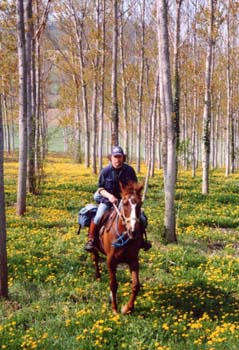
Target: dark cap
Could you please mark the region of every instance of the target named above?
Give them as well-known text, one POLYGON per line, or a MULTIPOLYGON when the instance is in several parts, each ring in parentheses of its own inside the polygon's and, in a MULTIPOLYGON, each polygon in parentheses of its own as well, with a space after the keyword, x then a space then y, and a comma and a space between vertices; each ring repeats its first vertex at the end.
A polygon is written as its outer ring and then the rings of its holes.
POLYGON ((112 151, 111 155, 113 156, 120 155, 124 156, 124 152, 122 148, 119 146, 117 146, 113 148, 112 151))

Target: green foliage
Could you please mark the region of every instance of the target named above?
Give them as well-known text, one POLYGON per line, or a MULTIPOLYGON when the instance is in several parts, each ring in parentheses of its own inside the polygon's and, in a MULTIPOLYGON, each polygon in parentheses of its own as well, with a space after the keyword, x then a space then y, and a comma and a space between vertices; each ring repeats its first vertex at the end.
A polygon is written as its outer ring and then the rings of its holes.
MULTIPOLYGON (((104 257, 101 264, 102 274, 101 282, 94 280, 94 270, 90 256, 82 249, 87 236, 84 230, 77 236, 77 209, 94 200, 92 196, 96 187, 97 177, 79 165, 71 164, 69 160, 52 158, 46 165, 46 176, 43 191, 40 196, 28 195, 28 209, 24 218, 16 218, 14 204, 17 173, 17 164, 5 162, 6 184, 9 282, 10 299, 0 301, 0 349, 17 350, 37 349, 42 350, 112 350, 117 349, 136 350, 238 350, 239 337, 238 304, 239 295, 238 282, 239 269, 238 248, 238 203, 235 196, 238 188, 238 173, 225 180, 223 172, 218 171, 211 174, 211 193, 207 196, 201 195, 201 185, 200 174, 193 180, 188 173, 180 171, 176 199, 178 245, 163 245, 160 238, 163 229, 164 199, 162 191, 162 174, 158 173, 150 180, 149 191, 143 207, 149 219, 148 238, 153 241, 153 247, 149 252, 140 251, 140 268, 141 288, 134 313, 128 316, 115 315, 110 311, 109 298, 108 274, 104 257)), ((123 266, 118 269, 119 288, 118 293, 120 307, 128 300, 130 291, 130 275, 127 267, 123 266)))

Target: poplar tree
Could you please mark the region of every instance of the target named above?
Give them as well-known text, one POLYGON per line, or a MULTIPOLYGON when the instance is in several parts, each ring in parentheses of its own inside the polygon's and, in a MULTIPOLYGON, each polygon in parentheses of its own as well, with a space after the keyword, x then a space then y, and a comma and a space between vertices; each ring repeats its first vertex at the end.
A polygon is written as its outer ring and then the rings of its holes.
POLYGON ((25 214, 26 208, 26 192, 27 170, 27 72, 26 49, 25 31, 24 20, 24 0, 17 0, 17 5, 16 9, 17 13, 17 24, 18 46, 18 56, 19 78, 19 166, 18 175, 17 198, 17 215, 21 216, 25 214))
POLYGON ((177 242, 175 223, 175 191, 176 169, 176 142, 174 122, 173 103, 170 69, 169 41, 168 24, 167 4, 165 0, 157 0, 158 33, 159 51, 159 66, 161 66, 160 73, 160 83, 161 87, 159 91, 163 92, 163 96, 160 96, 161 102, 163 106, 163 112, 165 113, 167 129, 167 152, 166 165, 164 189, 165 193, 165 210, 164 223, 165 233, 164 235, 167 242, 177 242))
POLYGON ((211 82, 212 60, 213 39, 214 19, 214 4, 216 0, 208 0, 209 16, 208 28, 207 49, 206 61, 205 80, 204 106, 203 117, 203 124, 202 147, 202 167, 203 171, 202 180, 202 194, 209 194, 209 169, 210 147, 210 133, 211 111, 211 82))
POLYGON ((0 94, 0 297, 8 298, 8 276, 7 259, 6 236, 6 226, 5 205, 4 182, 4 173, 3 162, 4 154, 3 149, 4 145, 3 138, 3 134, 2 111, 2 94, 0 94))
POLYGON ((112 92, 111 90, 112 96, 112 121, 111 142, 111 146, 113 146, 118 145, 119 141, 119 115, 118 92, 117 84, 118 80, 118 40, 119 36, 118 17, 119 12, 118 9, 118 0, 114 0, 113 3, 113 17, 114 21, 113 28, 113 37, 112 60, 112 92))

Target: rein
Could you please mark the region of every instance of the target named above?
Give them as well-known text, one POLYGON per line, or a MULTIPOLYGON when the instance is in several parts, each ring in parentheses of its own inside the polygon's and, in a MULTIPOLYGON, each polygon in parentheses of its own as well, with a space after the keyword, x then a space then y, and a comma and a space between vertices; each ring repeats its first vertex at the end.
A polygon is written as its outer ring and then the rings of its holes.
MULTIPOLYGON (((116 211, 119 217, 121 217, 122 220, 124 225, 126 224, 126 217, 122 215, 120 211, 117 206, 113 203, 114 208, 116 211)), ((120 203, 121 205, 121 202, 120 203)))
MULTIPOLYGON (((121 212, 117 206, 113 203, 113 206, 115 210, 118 215, 117 219, 118 218, 120 217, 122 221, 124 226, 126 227, 126 231, 124 231, 121 235, 118 231, 116 232, 118 237, 112 244, 114 247, 122 247, 128 243, 128 241, 133 238, 131 238, 126 226, 127 222, 131 221, 132 219, 131 217, 126 218, 124 211, 123 204, 121 207, 122 201, 122 199, 119 204, 119 207, 122 208, 123 212, 122 214, 121 212)), ((134 219, 137 222, 140 220, 137 218, 134 219)), ((131 201, 130 200, 131 208, 133 205, 131 201)), ((118 228, 118 225, 117 226, 118 228)))

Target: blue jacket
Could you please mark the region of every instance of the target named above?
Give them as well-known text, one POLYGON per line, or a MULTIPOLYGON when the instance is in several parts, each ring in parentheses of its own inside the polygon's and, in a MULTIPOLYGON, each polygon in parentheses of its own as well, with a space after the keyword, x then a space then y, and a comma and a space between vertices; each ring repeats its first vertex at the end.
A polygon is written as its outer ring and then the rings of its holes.
MULTIPOLYGON (((99 177, 98 184, 98 188, 103 188, 107 191, 112 194, 117 198, 119 199, 121 198, 120 189, 120 182, 121 182, 123 186, 129 183, 130 181, 137 182, 137 177, 135 172, 133 168, 129 165, 125 163, 124 163, 120 169, 113 168, 112 164, 111 164, 102 169, 102 170, 99 177)), ((99 198, 98 202, 109 203, 108 199, 102 196, 99 196, 99 198)))

